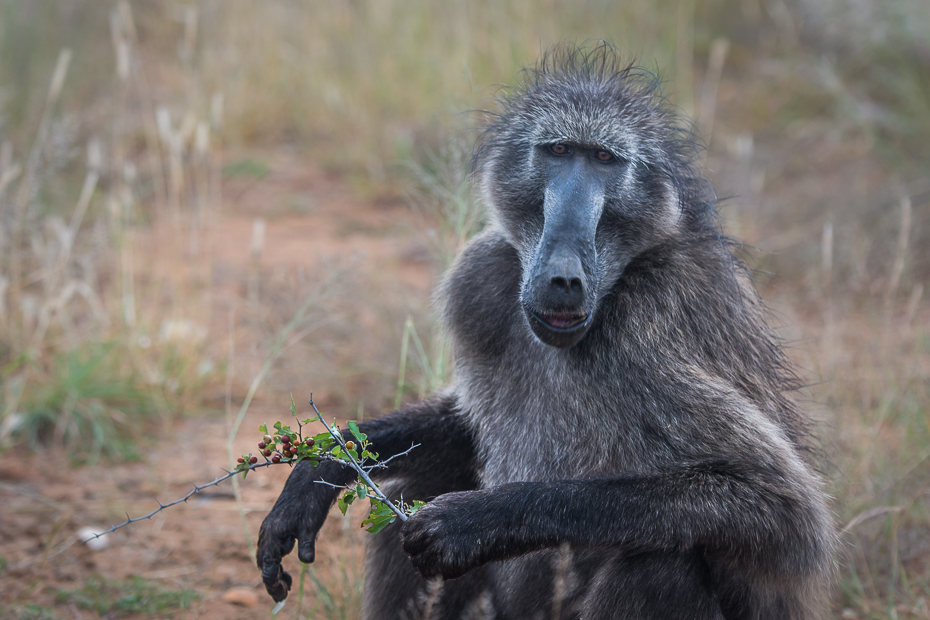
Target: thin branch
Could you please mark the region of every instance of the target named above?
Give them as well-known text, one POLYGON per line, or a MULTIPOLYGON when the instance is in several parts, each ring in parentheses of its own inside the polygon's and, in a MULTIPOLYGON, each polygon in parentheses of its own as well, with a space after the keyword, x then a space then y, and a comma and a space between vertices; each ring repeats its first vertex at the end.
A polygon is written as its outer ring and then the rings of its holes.
POLYGON ((193 489, 185 496, 177 500, 163 505, 158 499, 154 500, 159 504, 159 508, 146 515, 135 518, 130 518, 127 512, 127 520, 93 536, 93 538, 99 538, 125 526, 140 521, 150 519, 161 511, 181 503, 185 502, 194 495, 209 487, 216 486, 220 483, 238 474, 264 467, 275 465, 271 460, 266 462, 253 464, 245 468, 238 470, 228 471, 222 476, 208 483, 199 486, 195 484, 193 489))
MULTIPOLYGON (((334 488, 346 490, 352 490, 352 487, 331 483, 327 481, 321 479, 313 481, 316 483, 325 485, 334 488)), ((332 459, 338 462, 338 459, 332 459)))
POLYGON ((408 455, 413 449, 420 446, 422 444, 412 444, 411 447, 404 451, 396 454, 382 461, 378 461, 374 464, 370 466, 366 466, 368 470, 378 468, 386 468, 387 464, 395 458, 408 455))
POLYGON ((378 486, 372 481, 367 472, 355 459, 347 447, 344 439, 341 434, 328 425, 314 403, 311 392, 309 403, 315 412, 318 419, 324 426, 333 438, 340 444, 349 460, 344 462, 355 470, 372 491, 376 499, 387 505, 403 522, 408 518, 406 514, 385 496, 378 486))

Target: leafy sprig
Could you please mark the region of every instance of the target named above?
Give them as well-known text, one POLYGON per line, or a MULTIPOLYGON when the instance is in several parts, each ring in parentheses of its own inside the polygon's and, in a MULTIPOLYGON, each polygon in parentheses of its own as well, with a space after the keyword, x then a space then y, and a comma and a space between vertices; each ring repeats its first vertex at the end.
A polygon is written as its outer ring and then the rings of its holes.
MULTIPOLYGON (((264 424, 258 428, 264 435, 259 445, 259 454, 265 459, 260 464, 258 456, 249 453, 241 456, 235 469, 203 485, 194 485, 192 490, 180 499, 164 504, 157 500, 158 508, 143 516, 132 518, 127 514, 126 520, 92 536, 98 538, 136 522, 150 519, 167 508, 186 502, 193 496, 241 473, 244 478, 251 470, 282 464, 293 465, 305 459, 314 467, 323 461, 335 461, 353 468, 361 479, 353 485, 329 485, 346 490, 337 502, 344 515, 348 506, 357 499, 368 499, 372 506, 361 527, 369 526, 368 532, 376 533, 397 519, 405 521, 426 503, 419 500, 407 503, 402 500, 391 502, 370 478, 369 471, 385 467, 391 460, 406 455, 420 444, 414 444, 407 450, 382 461, 378 461, 379 455, 372 450, 366 434, 361 433, 355 420, 346 422, 353 439, 345 440, 341 430, 335 423, 327 424, 314 403, 311 396, 310 403, 316 415, 316 420, 324 425, 326 432, 304 438, 303 427, 313 422, 313 418, 297 420, 296 407, 292 397, 290 410, 297 424, 297 431, 277 421, 273 426, 273 433, 264 424)), ((331 484, 321 480, 320 484, 331 484)))
MULTIPOLYGON (((273 426, 274 431, 269 431, 266 424, 259 427, 264 436, 258 444, 259 454, 269 464, 286 464, 293 465, 305 459, 313 468, 323 461, 334 461, 354 469, 360 478, 356 483, 343 486, 331 484, 321 480, 317 482, 346 490, 336 502, 343 515, 356 499, 369 499, 370 509, 368 516, 362 523, 362 527, 368 526, 369 533, 376 533, 397 519, 404 521, 422 507, 426 502, 415 500, 409 503, 400 500, 392 502, 371 479, 370 472, 376 469, 386 468, 388 461, 407 454, 418 444, 381 462, 378 453, 371 449, 371 443, 354 420, 347 421, 347 425, 351 438, 346 440, 342 430, 335 422, 328 424, 316 406, 311 396, 309 403, 315 412, 316 419, 310 418, 301 421, 297 415, 295 401, 291 398, 290 411, 297 425, 296 430, 278 421, 273 426), (308 437, 303 436, 304 427, 315 421, 321 422, 327 431, 308 437)), ((238 458, 237 472, 241 472, 243 477, 258 464, 259 456, 249 453, 238 458)))

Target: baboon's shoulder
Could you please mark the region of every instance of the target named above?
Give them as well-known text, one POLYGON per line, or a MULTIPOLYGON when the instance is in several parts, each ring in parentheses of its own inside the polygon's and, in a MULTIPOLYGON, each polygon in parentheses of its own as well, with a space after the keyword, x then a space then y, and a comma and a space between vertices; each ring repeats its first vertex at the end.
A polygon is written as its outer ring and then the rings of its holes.
POLYGON ((520 284, 522 275, 519 258, 516 250, 499 231, 491 229, 474 238, 462 252, 445 276, 438 295, 443 309, 443 322, 462 354, 468 353, 460 348, 464 346, 487 355, 499 354, 505 346, 515 325, 523 325, 519 305, 520 284))

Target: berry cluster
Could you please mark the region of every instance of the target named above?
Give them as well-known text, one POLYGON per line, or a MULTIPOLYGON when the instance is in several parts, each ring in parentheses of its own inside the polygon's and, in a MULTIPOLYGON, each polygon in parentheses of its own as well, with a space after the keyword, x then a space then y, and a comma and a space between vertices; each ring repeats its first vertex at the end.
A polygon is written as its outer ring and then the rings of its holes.
MULTIPOLYGON (((258 456, 251 453, 242 456, 237 459, 238 464, 237 469, 246 472, 249 466, 258 463, 259 456, 274 464, 285 463, 295 463, 301 460, 308 460, 315 464, 328 457, 336 443, 328 433, 304 438, 300 427, 296 432, 279 422, 274 425, 274 431, 269 432, 266 425, 259 426, 259 430, 265 434, 258 444, 258 456)), ((304 423, 297 422, 302 427, 304 423)))
POLYGON ((359 433, 356 423, 352 420, 348 423, 351 431, 363 449, 359 450, 355 441, 341 441, 341 435, 335 436, 329 431, 310 437, 303 437, 303 426, 315 421, 311 418, 301 421, 297 417, 295 404, 292 399, 290 410, 297 424, 296 431, 280 422, 275 423, 271 432, 265 424, 258 428, 263 434, 262 439, 257 445, 259 451, 257 455, 251 453, 238 457, 236 470, 246 475, 251 468, 259 462, 259 457, 264 457, 266 463, 275 464, 285 463, 294 464, 305 459, 315 466, 322 460, 329 460, 333 459, 345 461, 350 456, 357 464, 368 459, 377 459, 377 453, 367 451, 368 443, 364 434, 359 433))
POLYGON ((347 421, 348 431, 354 439, 346 440, 338 425, 327 425, 311 399, 310 403, 316 413, 316 419, 297 420, 296 407, 292 399, 290 410, 297 424, 296 432, 280 422, 275 423, 271 432, 265 424, 258 428, 263 434, 262 440, 257 444, 260 456, 264 457, 266 464, 258 465, 259 457, 250 453, 238 458, 237 472, 242 472, 243 477, 256 466, 286 463, 292 465, 305 459, 314 467, 324 460, 334 460, 353 468, 359 473, 360 481, 347 487, 337 503, 343 514, 355 499, 370 499, 371 510, 361 527, 368 526, 368 531, 374 533, 382 529, 397 518, 405 519, 425 504, 417 500, 409 504, 402 501, 391 503, 371 480, 367 473, 372 469, 385 466, 378 461, 378 454, 370 450, 370 443, 365 434, 360 431, 355 421, 347 421), (326 427, 327 432, 305 438, 302 433, 303 426, 317 420, 326 427))
MULTIPOLYGON (((300 439, 299 434, 289 433, 282 434, 276 433, 272 435, 266 434, 258 444, 259 453, 274 464, 299 460, 303 458, 316 458, 320 456, 311 450, 316 443, 314 438, 300 439)), ((258 457, 250 454, 238 458, 238 463, 241 465, 258 463, 258 457)), ((259 430, 265 430, 264 426, 259 430)))

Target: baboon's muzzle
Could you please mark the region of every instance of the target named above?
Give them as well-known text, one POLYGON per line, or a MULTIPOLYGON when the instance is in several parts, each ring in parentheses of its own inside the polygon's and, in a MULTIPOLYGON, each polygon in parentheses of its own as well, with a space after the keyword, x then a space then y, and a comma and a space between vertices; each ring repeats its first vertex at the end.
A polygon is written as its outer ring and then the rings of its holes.
POLYGON ((530 266, 529 277, 525 279, 522 293, 523 307, 533 332, 543 343, 560 348, 572 347, 584 336, 591 323, 597 297, 595 232, 603 207, 603 188, 599 178, 588 169, 589 164, 582 160, 567 164, 553 175, 546 188, 544 207, 545 222, 542 236, 530 266))

